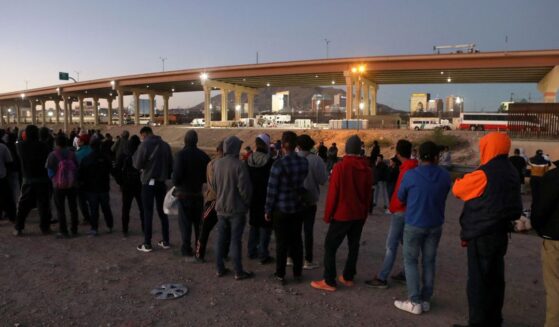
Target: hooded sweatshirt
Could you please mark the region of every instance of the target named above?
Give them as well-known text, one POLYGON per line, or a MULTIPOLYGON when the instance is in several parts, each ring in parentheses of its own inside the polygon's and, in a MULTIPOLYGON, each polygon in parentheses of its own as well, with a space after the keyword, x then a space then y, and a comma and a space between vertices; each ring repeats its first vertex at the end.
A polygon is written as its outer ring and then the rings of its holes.
POLYGON ((133 157, 133 164, 135 168, 141 171, 141 180, 143 185, 149 184, 151 179, 160 182, 166 181, 171 175, 173 164, 173 160, 170 145, 163 141, 160 136, 150 135, 141 143, 133 157))
POLYGON ((392 213, 401 213, 406 211, 406 205, 399 200, 398 195, 399 188, 404 176, 408 171, 417 167, 419 162, 415 159, 408 159, 400 165, 398 178, 395 185, 391 200, 390 199, 389 211, 392 213))
POLYGON ((508 159, 511 143, 510 139, 506 134, 494 132, 488 134, 481 139, 479 144, 480 150, 481 166, 475 171, 466 175, 461 179, 457 179, 452 189, 454 195, 465 202, 460 221, 462 227, 461 238, 466 241, 481 236, 498 232, 507 232, 510 221, 520 218, 522 211, 522 202, 520 194, 520 186, 518 173, 508 159))
POLYGON ((308 164, 308 173, 303 185, 305 189, 309 192, 312 197, 313 202, 316 203, 319 201, 320 193, 320 185, 324 185, 328 180, 328 172, 326 166, 324 162, 318 155, 310 153, 309 151, 300 151, 296 153, 301 157, 307 158, 308 164))
POLYGON ((444 222, 444 216, 446 199, 451 186, 451 181, 449 173, 438 165, 426 164, 411 170, 403 177, 398 193, 399 200, 406 205, 405 222, 406 224, 421 228, 431 228, 441 226, 444 222))
POLYGON ((197 148, 197 138, 191 133, 187 133, 185 137, 185 146, 175 157, 172 180, 175 187, 176 193, 179 198, 194 196, 202 197, 202 187, 205 182, 206 184, 206 174, 207 166, 210 161, 209 155, 197 148))
POLYGON ((216 193, 216 211, 219 216, 243 215, 247 213, 249 207, 252 194, 252 187, 247 166, 239 158, 240 150, 242 143, 236 136, 229 136, 224 141, 224 156, 213 163, 213 175, 209 181, 210 186, 216 193))
POLYGON ((264 227, 269 225, 264 218, 264 214, 267 188, 270 172, 274 161, 271 158, 269 154, 258 149, 247 159, 246 164, 248 168, 250 179, 252 184, 253 194, 250 205, 250 225, 256 227, 264 227))
POLYGON ((39 141, 39 129, 35 126, 30 125, 25 129, 26 136, 26 140, 17 143, 17 152, 20 159, 22 176, 23 178, 23 184, 46 183, 50 183, 45 166, 50 151, 48 147, 45 143, 39 141))
POLYGON ((372 195, 373 175, 368 162, 360 156, 346 155, 341 162, 335 165, 331 174, 324 215, 324 221, 328 223, 333 220, 340 221, 344 221, 365 220, 368 215, 368 210, 372 195))

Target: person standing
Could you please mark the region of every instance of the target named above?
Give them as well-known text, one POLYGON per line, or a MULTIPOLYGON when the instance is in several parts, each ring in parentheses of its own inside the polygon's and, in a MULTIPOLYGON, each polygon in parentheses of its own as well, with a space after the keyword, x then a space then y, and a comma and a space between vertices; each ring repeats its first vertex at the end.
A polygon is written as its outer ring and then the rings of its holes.
MULTIPOLYGON (((76 137, 77 149, 75 153, 76 159, 79 166, 82 160, 92 152, 90 145, 89 147, 90 137, 88 133, 83 133, 76 137)), ((80 211, 83 217, 83 224, 90 224, 90 211, 86 193, 82 186, 83 185, 78 185, 78 203, 80 211)))
POLYGON ((531 220, 533 228, 537 231, 538 235, 543 238, 541 253, 543 277, 546 294, 546 316, 545 327, 559 326, 559 187, 559 161, 554 161, 555 169, 550 170, 542 177, 541 184, 541 195, 538 202, 534 204, 531 213, 531 220))
POLYGON ((194 231, 195 239, 194 246, 196 246, 200 233, 199 229, 201 222, 203 211, 203 200, 202 187, 206 180, 206 174, 207 166, 210 161, 209 156, 197 147, 198 139, 197 133, 193 130, 189 130, 185 135, 184 140, 184 148, 176 154, 174 163, 172 180, 175 187, 175 195, 179 202, 179 226, 182 240, 181 251, 181 255, 189 257, 193 257, 194 253, 191 242, 192 231, 194 231))
POLYGON ((46 162, 46 167, 48 175, 52 180, 54 199, 58 217, 59 225, 59 232, 57 237, 64 238, 69 236, 67 225, 66 217, 65 200, 67 200, 70 213, 71 225, 70 231, 74 237, 78 232, 78 214, 76 192, 78 169, 78 164, 74 152, 68 148, 69 141, 63 133, 56 137, 55 142, 56 147, 49 155, 46 162))
POLYGON ((127 143, 128 143, 130 138, 130 134, 129 131, 125 130, 121 133, 120 138, 117 138, 116 142, 111 146, 111 150, 114 154, 117 161, 120 156, 121 158, 121 154, 128 149, 128 147, 127 143))
POLYGON ((387 184, 386 184, 388 172, 388 167, 384 161, 384 158, 382 154, 379 154, 377 157, 374 171, 375 177, 374 197, 373 206, 374 208, 378 204, 379 196, 381 196, 383 201, 384 209, 385 211, 388 207, 388 199, 387 184))
POLYGON ((8 219, 13 222, 16 218, 16 207, 11 186, 8 177, 8 172, 10 168, 14 163, 11 153, 7 146, 0 140, 0 192, 3 196, 0 196, 0 219, 3 219, 3 213, 5 212, 8 219))
MULTIPOLYGON (((402 139, 397 142, 396 149, 396 156, 401 163, 397 182, 390 202, 389 209, 391 213, 391 221, 386 242, 386 250, 384 260, 380 271, 374 279, 365 282, 369 287, 385 289, 389 286, 387 280, 395 262, 398 248, 403 239, 403 233, 405 222, 404 217, 406 209, 406 205, 400 201, 397 195, 402 181, 407 172, 417 167, 418 161, 410 158, 412 150, 412 144, 407 140, 402 139)), ((402 273, 392 276, 394 280, 406 280, 402 273)))
POLYGON ((343 274, 338 277, 339 282, 347 286, 353 286, 353 280, 355 275, 362 230, 368 215, 368 209, 372 196, 373 174, 368 162, 360 154, 360 146, 361 140, 356 134, 348 139, 345 150, 346 154, 340 163, 334 167, 330 180, 324 215, 324 221, 330 225, 324 243, 324 280, 310 282, 312 288, 328 291, 335 291, 337 286, 336 277, 336 251, 347 236, 348 242, 348 256, 343 274))
POLYGON ((125 238, 129 233, 130 211, 134 198, 139 208, 141 228, 143 233, 145 231, 144 224, 144 209, 141 194, 142 185, 140 177, 140 173, 133 165, 132 159, 141 142, 137 135, 133 135, 126 142, 119 145, 120 155, 117 159, 113 174, 117 183, 120 187, 122 198, 122 209, 121 213, 122 221, 122 232, 125 238), (125 147, 125 149, 121 149, 120 147, 125 147))
POLYGON ((40 220, 40 228, 43 234, 48 234, 51 232, 50 227, 50 220, 51 216, 50 211, 49 185, 50 181, 47 174, 47 170, 44 167, 45 163, 50 152, 47 145, 39 140, 39 130, 37 126, 33 125, 28 125, 25 130, 26 139, 24 141, 17 143, 17 151, 20 158, 22 176, 23 178, 22 182, 21 195, 18 203, 14 235, 21 236, 25 227, 25 221, 32 208, 37 207, 39 212, 40 220))
POLYGON ((258 258, 261 264, 268 264, 274 261, 269 252, 269 245, 272 232, 272 227, 270 223, 265 220, 265 208, 266 194, 271 167, 274 161, 268 153, 270 138, 268 134, 259 134, 255 140, 256 146, 256 150, 246 161, 253 191, 253 195, 250 203, 249 218, 249 223, 250 227, 248 243, 248 254, 249 258, 254 259, 258 258))
MULTIPOLYGON (((388 198, 391 199, 393 195, 397 180, 398 180, 400 166, 400 162, 397 157, 393 156, 395 157, 390 158, 388 167, 386 183, 387 188, 388 198)), ((389 213, 389 210, 387 208, 386 213, 389 213)))
POLYGON ((276 270, 274 278, 282 284, 285 284, 286 263, 289 254, 293 261, 293 275, 296 280, 302 279, 303 255, 302 226, 303 222, 302 199, 305 191, 304 182, 308 172, 309 161, 296 155, 295 151, 297 144, 297 135, 293 132, 287 131, 282 134, 282 146, 284 155, 281 159, 276 161, 272 167, 268 184, 265 209, 265 217, 267 221, 272 221, 276 242, 276 270))
POLYGON ((508 233, 511 227, 511 222, 519 218, 522 213, 522 203, 518 173, 507 158, 510 150, 511 140, 506 134, 494 132, 488 134, 481 139, 479 144, 481 166, 472 173, 467 174, 461 179, 457 179, 452 189, 454 195, 465 202, 460 219, 461 229, 461 239, 467 246, 468 268, 468 278, 467 291, 469 307, 469 325, 476 326, 502 326, 502 308, 504 300, 505 282, 505 272, 504 257, 506 253, 508 244, 508 233))
POLYGON ((86 193, 91 214, 90 219, 91 228, 89 235, 94 236, 98 236, 99 210, 100 205, 108 229, 111 234, 114 222, 112 212, 110 205, 110 175, 112 167, 112 163, 110 159, 101 149, 101 140, 95 137, 90 144, 92 152, 87 157, 83 158, 79 168, 78 176, 83 189, 86 193))
POLYGON ((520 151, 518 148, 514 150, 514 155, 509 157, 509 159, 511 163, 516 169, 518 173, 519 177, 519 181, 521 185, 521 192, 524 193, 525 179, 525 174, 527 163, 525 159, 520 155, 520 151))
POLYGON ((323 161, 325 164, 327 161, 327 156, 328 148, 325 146, 323 141, 322 140, 319 144, 318 151, 317 149, 318 155, 323 161))
POLYGON ((252 188, 247 167, 239 158, 242 141, 235 136, 229 136, 224 141, 224 156, 216 161, 213 166, 214 171, 211 179, 209 182, 210 186, 216 193, 216 204, 215 208, 218 216, 218 222, 219 236, 217 242, 217 253, 216 258, 217 276, 221 277, 228 273, 224 263, 224 252, 227 240, 231 239, 231 251, 234 267, 236 280, 241 280, 254 277, 254 273, 243 270, 242 261, 242 237, 246 221, 246 215, 249 208, 252 194, 252 188))
POLYGON ((370 157, 370 164, 371 166, 375 166, 377 162, 377 159, 380 154, 380 147, 378 143, 379 142, 375 140, 374 142, 373 140, 373 146, 371 150, 370 157))
POLYGON ((308 172, 303 185, 305 189, 309 194, 309 202, 303 211, 304 250, 304 262, 303 269, 310 270, 318 268, 318 266, 314 261, 314 226, 317 209, 317 204, 320 198, 320 186, 325 184, 328 180, 329 175, 323 160, 319 157, 311 152, 315 144, 314 140, 308 135, 304 134, 297 137, 297 143, 299 150, 297 153, 300 157, 306 158, 308 162, 308 172))
POLYGON ((431 298, 434 290, 435 272, 435 264, 438 246, 441 237, 447 196, 451 186, 451 181, 449 173, 438 165, 439 157, 439 148, 435 143, 428 141, 420 145, 419 150, 420 165, 406 174, 401 183, 398 193, 399 200, 406 205, 405 222, 403 241, 403 251, 406 281, 408 292, 408 299, 404 301, 397 300, 393 303, 398 309, 416 314, 429 311, 431 298), (418 268, 420 253, 422 258, 422 265, 421 276, 418 268))
POLYGON ((537 202, 539 197, 541 193, 540 188, 542 176, 547 172, 551 164, 549 160, 544 157, 543 150, 540 149, 536 151, 535 157, 530 158, 529 163, 531 170, 530 181, 530 185, 532 196, 532 205, 537 202))
POLYGON ((338 159, 338 149, 336 143, 332 143, 331 147, 328 149, 327 156, 327 169, 330 173, 333 167, 336 163, 338 159))
POLYGON ((158 246, 164 249, 170 249, 169 236, 169 224, 168 217, 163 210, 163 204, 167 189, 165 182, 171 177, 173 162, 172 152, 169 144, 162 140, 162 138, 153 134, 151 127, 145 126, 140 131, 140 135, 142 142, 133 157, 133 166, 141 172, 142 192, 142 201, 144 208, 144 242, 137 246, 137 250, 143 252, 150 252, 153 250, 151 242, 152 236, 154 203, 161 222, 162 236, 162 240, 158 242, 158 246))

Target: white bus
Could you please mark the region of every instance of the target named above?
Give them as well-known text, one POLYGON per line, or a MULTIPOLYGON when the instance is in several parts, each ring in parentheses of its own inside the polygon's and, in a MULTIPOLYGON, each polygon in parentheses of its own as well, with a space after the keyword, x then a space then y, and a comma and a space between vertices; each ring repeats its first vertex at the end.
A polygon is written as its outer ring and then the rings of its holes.
POLYGON ((447 130, 452 130, 452 125, 449 120, 445 119, 441 119, 437 117, 410 117, 409 128, 416 130, 432 130, 440 128, 447 130))

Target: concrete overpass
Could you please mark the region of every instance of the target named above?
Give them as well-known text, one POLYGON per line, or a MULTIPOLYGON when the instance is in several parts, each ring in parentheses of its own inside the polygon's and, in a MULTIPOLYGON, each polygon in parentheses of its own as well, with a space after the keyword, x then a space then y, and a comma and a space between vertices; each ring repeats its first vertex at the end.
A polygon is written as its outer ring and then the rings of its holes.
MULTIPOLYGON (((64 84, 0 94, 0 124, 5 124, 6 108, 15 108, 16 123, 22 123, 21 108, 28 104, 31 110, 31 122, 37 125, 40 112, 41 124, 46 124, 46 102, 53 101, 55 105, 55 122, 59 124, 62 117, 66 129, 73 121, 71 107, 73 102, 78 102, 80 110, 78 120, 81 127, 84 123, 84 99, 93 99, 93 107, 97 108, 99 98, 108 100, 109 118, 113 115, 113 102, 117 100, 118 124, 124 124, 124 96, 133 96, 136 110, 134 123, 139 124, 139 95, 148 94, 150 101, 150 120, 154 119, 154 96, 163 96, 163 110, 164 124, 168 124, 168 99, 176 92, 204 91, 206 127, 211 125, 210 91, 219 89, 222 93, 222 121, 227 120, 227 94, 235 92, 235 115, 240 118, 241 96, 244 92, 247 96, 249 118, 254 116, 254 98, 259 88, 272 87, 337 85, 346 87, 346 114, 346 118, 350 119, 358 112, 367 115, 375 115, 378 86, 384 84, 488 83, 538 83, 538 88, 543 94, 545 102, 555 102, 559 83, 559 50, 540 50, 536 51, 519 51, 476 53, 381 56, 312 60, 201 68, 106 78, 69 84, 64 84), (41 111, 36 110, 40 104, 41 111)), ((94 110, 94 123, 99 124, 99 112, 94 110)))

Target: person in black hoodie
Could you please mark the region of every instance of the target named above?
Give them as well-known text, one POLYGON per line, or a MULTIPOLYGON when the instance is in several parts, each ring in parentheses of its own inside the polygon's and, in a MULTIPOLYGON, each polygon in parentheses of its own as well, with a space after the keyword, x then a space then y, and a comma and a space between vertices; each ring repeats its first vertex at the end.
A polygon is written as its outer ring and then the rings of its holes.
POLYGON ((86 193, 90 209, 91 227, 90 235, 94 236, 98 235, 99 206, 101 206, 106 224, 110 233, 113 227, 113 216, 111 211, 109 194, 110 190, 110 176, 112 165, 110 158, 101 152, 101 140, 94 137, 90 144, 92 152, 83 159, 79 167, 78 178, 86 193))
POLYGON ((264 215, 264 208, 270 171, 274 161, 268 153, 270 137, 266 134, 259 134, 255 141, 256 145, 256 150, 246 161, 253 190, 253 195, 249 210, 249 223, 250 227, 248 245, 248 252, 249 258, 254 259, 258 258, 261 264, 267 264, 273 262, 273 258, 269 254, 269 245, 272 232, 272 227, 271 223, 266 221, 264 215))
POLYGON ((122 195, 122 231, 125 237, 127 236, 129 231, 130 211, 134 199, 135 199, 139 208, 142 233, 144 230, 144 212, 141 195, 141 187, 140 172, 132 165, 132 158, 138 147, 141 142, 137 135, 134 135, 124 144, 125 148, 121 150, 120 155, 117 159, 113 174, 117 183, 120 187, 122 195))
POLYGON ((184 141, 184 148, 176 154, 174 162, 172 180, 175 187, 175 195, 179 201, 179 225, 182 241, 181 252, 182 256, 193 257, 194 253, 191 242, 192 230, 194 226, 195 238, 195 244, 197 244, 200 233, 200 228, 203 210, 203 200, 202 187, 206 180, 206 169, 210 159, 206 153, 197 148, 198 136, 195 130, 190 130, 185 134, 184 141))
POLYGON ((546 293, 546 319, 545 326, 559 326, 559 186, 559 161, 554 161, 556 168, 551 170, 544 174, 541 180, 541 195, 532 208, 531 215, 532 226, 543 239, 542 249, 541 251, 543 276, 546 293))
POLYGON ((14 235, 21 236, 25 227, 25 221, 32 208, 37 207, 39 211, 40 221, 40 228, 43 234, 50 234, 50 204, 49 197, 44 195, 49 194, 50 181, 47 174, 47 170, 44 167, 45 163, 50 152, 46 144, 39 141, 39 130, 37 126, 32 125, 28 125, 25 130, 26 140, 17 144, 17 151, 20 158, 22 176, 23 178, 22 183, 21 194, 18 205, 14 235))

